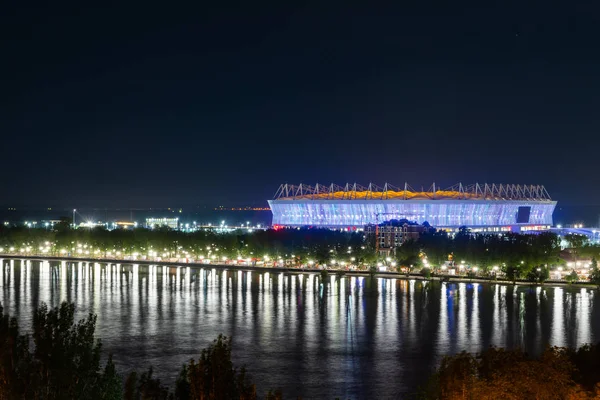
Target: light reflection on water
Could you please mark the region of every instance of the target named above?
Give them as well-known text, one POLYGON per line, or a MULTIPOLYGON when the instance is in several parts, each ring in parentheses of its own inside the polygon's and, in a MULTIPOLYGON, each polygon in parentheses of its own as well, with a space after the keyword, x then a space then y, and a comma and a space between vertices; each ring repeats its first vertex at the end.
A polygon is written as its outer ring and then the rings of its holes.
POLYGON ((1 260, 0 293, 5 312, 17 316, 22 327, 29 330, 34 308, 42 301, 54 306, 65 300, 76 302, 78 319, 90 312, 97 313, 97 334, 102 340, 105 351, 113 353, 120 370, 143 369, 151 364, 164 383, 172 385, 181 365, 195 356, 220 333, 233 337, 235 363, 245 364, 260 392, 280 387, 287 396, 301 395, 305 398, 389 398, 413 391, 429 374, 443 355, 463 351, 477 352, 491 345, 524 348, 530 353, 539 354, 545 345, 576 346, 596 340, 600 337, 600 310, 596 291, 589 288, 507 286, 492 284, 427 282, 412 280, 330 276, 324 285, 317 274, 292 274, 142 265, 1 260))

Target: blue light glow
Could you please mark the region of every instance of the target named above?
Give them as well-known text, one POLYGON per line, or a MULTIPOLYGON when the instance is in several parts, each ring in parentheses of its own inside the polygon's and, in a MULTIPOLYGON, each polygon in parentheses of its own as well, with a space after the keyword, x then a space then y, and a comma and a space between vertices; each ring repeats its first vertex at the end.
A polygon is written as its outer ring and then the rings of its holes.
POLYGON ((472 200, 309 200, 289 200, 268 200, 273 214, 273 225, 292 226, 353 227, 361 227, 367 224, 378 223, 393 219, 405 219, 422 223, 426 221, 433 226, 439 227, 480 226, 508 226, 517 224, 517 214, 520 206, 531 206, 531 211, 527 225, 552 225, 552 215, 556 205, 556 201, 472 200))

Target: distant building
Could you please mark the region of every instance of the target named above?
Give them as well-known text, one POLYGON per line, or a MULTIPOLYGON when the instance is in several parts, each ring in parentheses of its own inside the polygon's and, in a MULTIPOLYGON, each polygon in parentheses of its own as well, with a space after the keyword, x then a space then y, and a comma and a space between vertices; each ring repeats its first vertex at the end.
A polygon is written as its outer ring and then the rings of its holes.
POLYGON ((482 232, 517 232, 549 229, 552 225, 552 215, 557 203, 551 199, 543 185, 486 184, 474 184, 464 186, 460 183, 443 190, 433 184, 429 190, 414 190, 407 184, 400 188, 386 183, 382 188, 370 183, 367 187, 356 184, 336 185, 295 185, 285 184, 280 186, 273 200, 268 201, 273 214, 272 225, 276 227, 299 227, 304 226, 354 230, 368 224, 376 224, 393 219, 407 219, 421 224, 425 222, 438 229, 455 230, 463 226, 482 232))
POLYGON ((400 223, 394 223, 390 221, 379 225, 372 224, 364 226, 367 240, 375 243, 375 247, 379 255, 386 256, 395 254, 396 249, 409 240, 417 240, 422 233, 426 232, 429 228, 425 226, 416 224, 410 224, 406 222, 400 223))
POLYGON ((116 228, 120 228, 125 229, 137 227, 137 223, 136 222, 128 221, 118 221, 114 223, 114 225, 116 228))
POLYGON ((150 229, 151 229, 158 227, 167 227, 175 230, 179 228, 178 218, 146 218, 146 227, 150 229))

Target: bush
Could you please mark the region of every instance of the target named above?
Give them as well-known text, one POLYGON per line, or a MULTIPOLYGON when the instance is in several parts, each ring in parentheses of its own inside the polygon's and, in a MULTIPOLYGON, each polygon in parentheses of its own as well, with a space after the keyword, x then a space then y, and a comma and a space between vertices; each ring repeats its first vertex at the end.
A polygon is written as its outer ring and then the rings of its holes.
MULTIPOLYGON (((546 399, 590 398, 582 385, 574 380, 577 375, 572 351, 564 348, 550 347, 538 358, 531 358, 521 350, 505 350, 492 347, 476 356, 463 352, 454 356, 444 358, 439 368, 429 381, 423 394, 423 398, 432 399, 546 399)), ((588 353, 579 355, 580 362, 585 362, 595 354, 588 353)))
POLYGON ((431 277, 431 269, 429 268, 422 268, 420 272, 422 276, 426 278, 426 279, 430 279, 431 277))

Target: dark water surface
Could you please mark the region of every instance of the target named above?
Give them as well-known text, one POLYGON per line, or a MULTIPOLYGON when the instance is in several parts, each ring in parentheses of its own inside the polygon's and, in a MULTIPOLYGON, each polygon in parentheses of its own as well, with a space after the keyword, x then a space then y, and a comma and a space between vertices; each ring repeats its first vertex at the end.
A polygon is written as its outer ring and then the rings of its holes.
POLYGON ((172 387, 181 364, 194 357, 220 333, 233 337, 235 364, 246 366, 261 395, 271 388, 281 388, 286 397, 321 398, 397 398, 412 392, 424 381, 443 355, 464 350, 476 352, 490 346, 523 347, 531 353, 540 353, 546 345, 577 346, 600 339, 600 301, 597 291, 587 288, 506 286, 493 284, 424 282, 415 280, 332 277, 322 286, 319 275, 251 272, 112 264, 0 260, 3 267, 0 282, 1 300, 6 312, 16 316, 24 329, 29 330, 33 310, 42 301, 54 306, 65 300, 76 302, 78 319, 90 312, 98 314, 96 335, 103 340, 104 352, 112 352, 121 372, 153 366, 162 381, 172 387))

